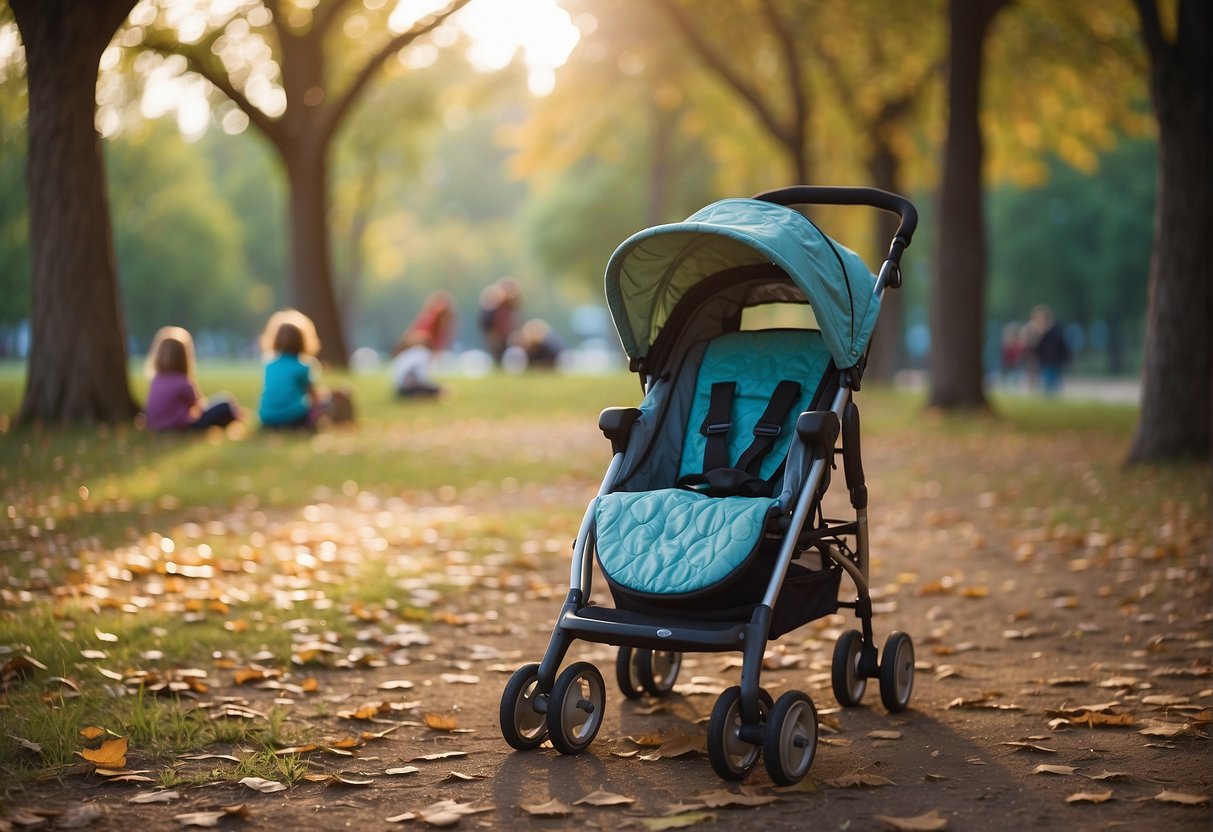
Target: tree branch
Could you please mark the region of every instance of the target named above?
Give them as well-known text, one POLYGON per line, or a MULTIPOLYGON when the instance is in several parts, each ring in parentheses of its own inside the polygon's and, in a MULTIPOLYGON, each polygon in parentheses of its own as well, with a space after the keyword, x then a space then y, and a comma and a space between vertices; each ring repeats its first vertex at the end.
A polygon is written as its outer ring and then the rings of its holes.
POLYGON ((1156 0, 1134 0, 1134 4, 1137 9, 1141 24, 1142 39, 1151 57, 1152 63, 1158 64, 1168 46, 1163 35, 1156 0))
POLYGON ((418 21, 408 30, 394 37, 367 61, 344 92, 334 100, 333 105, 325 111, 319 127, 326 142, 370 81, 374 74, 391 57, 420 37, 430 32, 442 24, 453 14, 467 4, 471 0, 452 0, 446 7, 418 21))
POLYGON ((656 0, 656 4, 662 8, 693 49, 709 67, 746 102, 771 133, 784 145, 789 147, 796 140, 780 122, 756 88, 745 80, 729 63, 726 57, 708 41, 674 0, 656 0))
POLYGON ((773 0, 762 0, 762 7, 772 33, 783 52, 789 93, 792 101, 793 117, 788 129, 797 145, 795 151, 800 161, 796 162, 800 166, 806 151, 806 126, 808 119, 808 102, 802 76, 802 66, 796 43, 790 33, 794 30, 792 26, 785 24, 773 0))
POLYGON ((175 42, 163 41, 147 36, 142 43, 143 48, 167 56, 176 54, 185 58, 189 69, 210 82, 247 115, 251 123, 257 128, 279 149, 284 147, 285 137, 278 121, 271 118, 251 103, 244 94, 233 85, 227 72, 211 58, 210 46, 222 32, 221 27, 198 44, 188 46, 175 42))

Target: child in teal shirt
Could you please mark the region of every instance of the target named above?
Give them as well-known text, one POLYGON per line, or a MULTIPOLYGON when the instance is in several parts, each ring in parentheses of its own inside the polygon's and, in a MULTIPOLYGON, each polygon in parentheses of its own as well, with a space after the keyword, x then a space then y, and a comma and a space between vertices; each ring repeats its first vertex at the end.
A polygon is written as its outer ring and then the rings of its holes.
POLYGON ((309 317, 293 309, 285 309, 276 313, 271 317, 261 338, 262 351, 271 356, 265 366, 264 382, 259 409, 259 419, 264 426, 273 428, 314 427, 326 410, 313 381, 313 366, 321 345, 313 323, 309 317))

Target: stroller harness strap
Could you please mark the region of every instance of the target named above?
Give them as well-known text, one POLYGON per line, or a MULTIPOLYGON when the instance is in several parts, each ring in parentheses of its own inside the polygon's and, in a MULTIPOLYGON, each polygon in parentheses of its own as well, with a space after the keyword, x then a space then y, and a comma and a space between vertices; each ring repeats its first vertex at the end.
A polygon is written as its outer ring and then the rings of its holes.
POLYGON ((783 379, 776 386, 764 410, 753 427, 754 440, 741 454, 733 467, 728 464, 728 436, 732 427, 731 416, 732 403, 736 390, 736 381, 712 383, 707 415, 699 430, 705 441, 702 473, 685 475, 679 479, 678 485, 714 497, 739 496, 770 496, 772 483, 760 477, 761 464, 783 431, 782 424, 800 397, 802 388, 799 382, 783 379))

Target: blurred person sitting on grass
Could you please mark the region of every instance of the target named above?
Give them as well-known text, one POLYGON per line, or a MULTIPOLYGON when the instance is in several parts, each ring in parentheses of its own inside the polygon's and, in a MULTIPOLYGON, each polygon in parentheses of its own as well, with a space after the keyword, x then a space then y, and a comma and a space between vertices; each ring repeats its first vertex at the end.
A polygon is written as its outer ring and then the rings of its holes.
POLYGON ((320 342, 313 322, 308 316, 294 309, 283 309, 271 316, 260 339, 261 347, 266 359, 264 379, 259 408, 259 419, 264 427, 276 429, 287 428, 315 429, 329 422, 344 422, 353 420, 352 401, 348 393, 338 390, 328 392, 316 386, 315 375, 319 372, 316 358, 320 350, 320 342))
POLYGON ((183 328, 176 326, 166 326, 159 329, 154 338, 147 357, 146 371, 151 378, 147 402, 144 409, 146 425, 152 431, 202 430, 212 427, 224 428, 241 417, 239 407, 230 396, 223 393, 205 400, 200 396, 194 377, 195 354, 192 336, 183 328))
POLYGON ((451 294, 443 289, 430 294, 417 316, 403 334, 393 350, 391 370, 393 388, 397 396, 408 398, 417 397, 433 397, 442 393, 442 387, 433 381, 430 374, 435 354, 448 349, 454 329, 454 303, 451 294))

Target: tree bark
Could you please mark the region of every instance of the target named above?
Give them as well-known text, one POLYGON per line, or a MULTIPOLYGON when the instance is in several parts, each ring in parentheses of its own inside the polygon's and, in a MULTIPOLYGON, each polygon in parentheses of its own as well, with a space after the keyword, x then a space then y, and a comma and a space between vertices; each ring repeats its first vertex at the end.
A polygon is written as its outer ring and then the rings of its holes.
POLYGON ((1151 259, 1146 326, 1141 417, 1127 458, 1130 464, 1183 459, 1209 459, 1213 405, 1213 339, 1209 333, 1213 315, 1213 278, 1207 246, 1213 230, 1213 83, 1213 17, 1208 0, 1182 0, 1175 41, 1164 39, 1153 0, 1137 0, 1144 40, 1149 54, 1151 98, 1159 123, 1159 160, 1154 245, 1151 259))
POLYGON ((979 123, 984 44, 992 20, 1007 0, 951 0, 949 47, 949 111, 941 190, 937 266, 932 285, 929 406, 952 410, 989 408, 985 397, 982 361, 985 308, 986 250, 982 194, 983 140, 979 123))
POLYGON ((27 184, 29 195, 32 301, 31 344, 26 386, 17 422, 25 424, 87 424, 129 421, 139 411, 130 391, 126 369, 125 333, 118 297, 118 286, 101 144, 94 125, 96 81, 100 56, 136 0, 103 0, 82 4, 67 0, 12 0, 11 5, 27 54, 29 99, 27 184))

